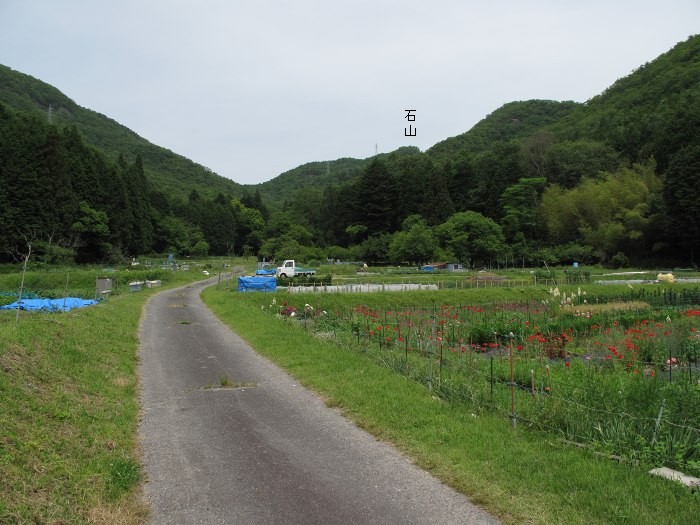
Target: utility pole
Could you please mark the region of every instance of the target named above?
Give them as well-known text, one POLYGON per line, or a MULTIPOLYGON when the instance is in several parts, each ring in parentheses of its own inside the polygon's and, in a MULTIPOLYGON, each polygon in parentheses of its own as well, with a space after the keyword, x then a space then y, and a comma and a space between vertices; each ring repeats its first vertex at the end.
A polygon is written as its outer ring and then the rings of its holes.
POLYGON ((48 111, 48 121, 50 125, 52 122, 52 117, 53 109, 51 104, 49 104, 48 111))

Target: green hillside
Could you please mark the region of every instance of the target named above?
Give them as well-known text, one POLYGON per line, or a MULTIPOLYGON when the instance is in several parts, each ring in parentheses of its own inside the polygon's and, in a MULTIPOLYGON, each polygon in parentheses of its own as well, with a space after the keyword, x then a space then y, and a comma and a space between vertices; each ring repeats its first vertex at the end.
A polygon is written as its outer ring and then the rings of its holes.
POLYGON ((267 205, 273 208, 279 208, 285 201, 290 199, 301 189, 309 187, 322 188, 330 185, 343 183, 359 176, 370 159, 343 158, 339 160, 310 162, 287 171, 281 174, 273 179, 257 185, 244 186, 252 195, 257 189, 267 205))
MULTIPOLYGON (((305 229, 298 234, 285 233, 284 228, 271 232, 273 236, 288 237, 302 245, 336 244, 353 249, 349 256, 370 261, 417 262, 435 258, 467 260, 451 238, 470 225, 485 232, 486 223, 496 234, 481 262, 515 260, 541 265, 541 261, 622 264, 629 260, 641 264, 695 264, 700 242, 700 201, 697 197, 700 173, 700 36, 693 36, 619 80, 585 103, 536 100, 513 102, 503 105, 463 134, 441 141, 423 153, 414 150, 407 155, 391 154, 369 161, 359 177, 322 192, 299 179, 292 203, 284 210, 289 222, 305 229)), ((274 238, 268 246, 289 246, 274 238)))
POLYGON ((326 187, 343 184, 358 178, 373 158, 381 158, 413 155, 420 152, 417 147, 409 146, 404 146, 392 152, 379 154, 375 156, 363 159, 343 158, 331 161, 320 161, 306 163, 283 173, 273 179, 260 184, 243 186, 251 194, 258 190, 267 205, 274 209, 279 209, 284 203, 289 201, 301 190, 311 188, 322 191, 326 187))
POLYGON ((541 129, 563 119, 580 105, 574 101, 562 102, 547 100, 527 100, 507 103, 484 118, 466 132, 439 142, 426 151, 432 158, 444 160, 455 157, 461 152, 478 153, 488 150, 495 142, 524 139, 541 129))
POLYGON ((539 133, 550 134, 547 146, 563 143, 583 142, 605 144, 629 162, 644 161, 653 155, 660 171, 665 171, 676 151, 700 138, 700 36, 691 36, 670 50, 618 80, 603 92, 584 103, 533 100, 507 103, 486 117, 465 133, 437 143, 426 151, 435 159, 454 160, 458 154, 481 154, 493 147, 494 143, 514 140, 523 143, 539 133))
POLYGON ((75 126, 87 144, 92 145, 115 161, 121 153, 131 163, 138 155, 142 159, 146 176, 158 190, 172 197, 186 198, 193 189, 203 195, 214 196, 219 192, 238 196, 243 193, 241 185, 214 173, 210 170, 176 153, 151 143, 124 126, 100 113, 81 107, 53 86, 0 64, 0 102, 12 110, 33 113, 48 119, 50 109, 52 122, 60 128, 67 126, 75 126))
POLYGON ((642 160, 653 155, 662 171, 668 167, 675 152, 689 144, 698 142, 700 138, 700 36, 692 36, 652 61, 641 66, 633 72, 617 81, 602 93, 594 97, 551 126, 551 131, 564 140, 592 139, 606 142, 625 157, 633 161, 642 160))

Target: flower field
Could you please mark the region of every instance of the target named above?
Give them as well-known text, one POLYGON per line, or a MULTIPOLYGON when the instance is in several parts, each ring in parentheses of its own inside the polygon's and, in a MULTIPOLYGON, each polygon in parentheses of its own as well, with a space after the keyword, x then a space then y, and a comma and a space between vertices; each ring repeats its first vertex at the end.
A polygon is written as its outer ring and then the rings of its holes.
POLYGON ((621 292, 616 298, 595 299, 579 288, 564 292, 553 288, 537 299, 482 301, 457 294, 412 294, 409 299, 396 300, 396 294, 381 294, 372 298, 354 296, 278 295, 263 309, 347 350, 356 351, 420 383, 446 401, 460 404, 476 415, 485 411, 500 413, 514 425, 530 428, 623 461, 652 466, 666 466, 700 476, 700 308, 695 302, 697 290, 683 299, 636 292, 635 298, 621 292))

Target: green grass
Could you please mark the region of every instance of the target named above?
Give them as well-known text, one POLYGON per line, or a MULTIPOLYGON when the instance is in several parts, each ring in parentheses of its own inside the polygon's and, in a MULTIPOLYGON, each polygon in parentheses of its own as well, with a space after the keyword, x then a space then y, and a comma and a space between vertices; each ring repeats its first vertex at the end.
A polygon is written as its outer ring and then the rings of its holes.
MULTIPOLYGON (((205 290, 204 297, 212 309, 259 352, 289 371, 304 385, 318 392, 329 406, 338 407, 346 416, 381 439, 393 444, 420 465, 507 523, 586 523, 683 524, 695 522, 700 511, 700 496, 691 494, 679 484, 652 477, 639 468, 601 458, 590 452, 562 444, 559 438, 522 429, 512 430, 508 419, 475 412, 466 404, 451 404, 432 396, 424 387, 374 363, 361 353, 343 350, 306 332, 302 326, 272 318, 259 308, 272 300, 269 295, 231 293, 222 288, 205 290)), ((419 298, 424 304, 450 302, 459 296, 463 305, 480 297, 476 291, 391 295, 392 306, 414 303, 419 298)), ((357 303, 386 304, 389 294, 357 295, 357 303)), ((494 289, 486 300, 498 300, 505 291, 494 289)), ((325 296, 316 300, 326 305, 341 300, 325 296)), ((543 290, 534 288, 519 292, 527 296, 543 290)), ((285 296, 277 294, 278 302, 285 296)))
MULTIPOLYGON (((158 289, 112 297, 108 302, 66 313, 20 312, 19 321, 15 321, 16 311, 0 312, 0 483, 0 524, 23 523, 111 523, 122 524, 143 523, 149 514, 139 495, 141 468, 137 445, 138 393, 136 373, 139 323, 143 304, 158 289)), ((199 278, 200 274, 179 272, 172 274, 169 285, 182 284, 199 278)), ((94 284, 94 273, 86 278, 94 284)))

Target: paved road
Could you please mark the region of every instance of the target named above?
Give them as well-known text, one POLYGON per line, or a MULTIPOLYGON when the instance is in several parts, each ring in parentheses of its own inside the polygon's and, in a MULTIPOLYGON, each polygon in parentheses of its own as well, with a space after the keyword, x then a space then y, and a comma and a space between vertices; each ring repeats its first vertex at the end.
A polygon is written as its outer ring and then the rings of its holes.
POLYGON ((140 371, 143 410, 140 432, 146 469, 145 497, 152 507, 152 524, 323 524, 498 523, 464 498, 419 469, 390 447, 348 422, 284 372, 256 354, 244 341, 218 321, 198 299, 205 282, 161 293, 149 301, 141 326, 140 371), (249 385, 229 389, 214 388, 225 374, 235 383, 249 385))

